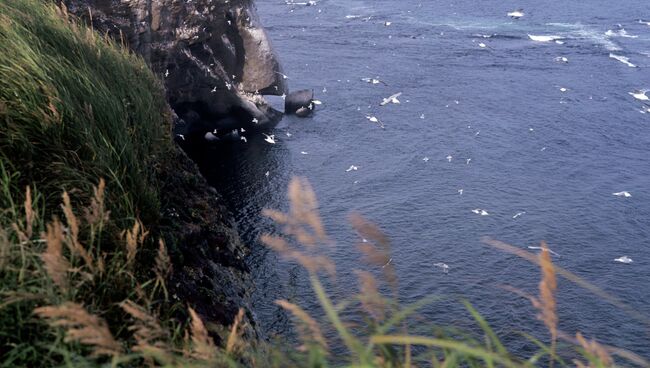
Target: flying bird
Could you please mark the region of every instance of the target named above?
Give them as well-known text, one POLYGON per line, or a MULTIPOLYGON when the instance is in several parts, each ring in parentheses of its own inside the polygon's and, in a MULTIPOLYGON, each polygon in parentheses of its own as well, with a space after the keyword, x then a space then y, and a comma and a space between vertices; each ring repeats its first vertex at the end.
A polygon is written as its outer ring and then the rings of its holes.
POLYGON ((615 196, 624 197, 630 197, 632 196, 631 193, 630 193, 626 191, 622 191, 622 192, 611 193, 615 196))
POLYGON ((633 261, 630 257, 626 256, 624 256, 614 259, 614 261, 626 264, 630 264, 634 262, 633 261))
POLYGON ((387 97, 389 98, 384 98, 380 105, 381 106, 387 105, 388 103, 399 104, 400 104, 400 101, 398 99, 402 94, 402 92, 400 92, 387 97))
POLYGON ((525 14, 522 9, 517 9, 519 10, 512 11, 507 13, 507 17, 508 16, 514 19, 519 19, 525 16, 525 14))
POLYGON ((358 169, 358 167, 354 165, 352 165, 345 171, 348 172, 353 171, 357 171, 358 169))
POLYGON ((264 133, 262 133, 265 137, 265 141, 271 144, 275 144, 276 143, 274 135, 268 135, 264 133))
POLYGON ((646 94, 649 91, 647 90, 637 90, 633 92, 629 92, 629 94, 633 96, 636 99, 643 101, 649 101, 650 99, 646 94))
POLYGON ((378 124, 383 130, 385 127, 384 125, 377 117, 373 116, 366 116, 366 117, 369 121, 378 124))

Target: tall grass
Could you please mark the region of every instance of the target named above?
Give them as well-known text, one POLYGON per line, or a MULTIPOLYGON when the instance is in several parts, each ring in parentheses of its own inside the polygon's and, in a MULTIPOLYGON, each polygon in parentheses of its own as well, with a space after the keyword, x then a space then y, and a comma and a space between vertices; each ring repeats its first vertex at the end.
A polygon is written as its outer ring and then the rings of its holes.
MULTIPOLYGON (((332 245, 321 223, 315 194, 305 179, 293 179, 289 186, 290 209, 288 213, 266 210, 266 215, 275 220, 285 233, 281 236, 263 236, 261 241, 288 259, 299 263, 308 272, 311 285, 323 311, 322 316, 312 316, 295 304, 284 301, 277 302, 293 316, 297 325, 303 353, 293 359, 294 366, 319 367, 334 365, 361 367, 524 367, 543 366, 612 367, 618 364, 644 366, 650 366, 650 362, 632 352, 600 344, 594 339, 588 340, 578 331, 574 337, 561 331, 556 302, 558 272, 564 277, 610 301, 615 299, 569 272, 555 267, 544 241, 540 255, 535 255, 501 242, 485 239, 485 243, 501 250, 516 254, 541 266, 538 295, 533 296, 516 289, 510 289, 529 299, 533 308, 537 310, 537 317, 547 328, 546 334, 537 337, 522 335, 536 351, 527 356, 510 353, 490 325, 468 301, 463 302, 469 315, 474 319, 483 336, 472 333, 452 333, 453 329, 430 328, 432 335, 414 335, 408 333, 407 325, 424 325, 417 311, 429 303, 428 299, 405 307, 398 304, 399 283, 391 261, 389 238, 378 227, 357 214, 351 216, 350 223, 364 241, 357 244, 362 258, 373 272, 358 270, 360 288, 351 298, 352 302, 339 302, 331 299, 324 286, 324 279, 334 276, 337 269, 325 250, 332 245), (342 316, 355 315, 354 321, 365 320, 365 328, 350 328, 356 324, 342 316), (321 332, 325 329, 337 331, 333 341, 327 341, 321 332), (334 356, 329 355, 330 346, 339 346, 334 356)), ((646 322, 648 318, 641 317, 640 323, 646 322)))

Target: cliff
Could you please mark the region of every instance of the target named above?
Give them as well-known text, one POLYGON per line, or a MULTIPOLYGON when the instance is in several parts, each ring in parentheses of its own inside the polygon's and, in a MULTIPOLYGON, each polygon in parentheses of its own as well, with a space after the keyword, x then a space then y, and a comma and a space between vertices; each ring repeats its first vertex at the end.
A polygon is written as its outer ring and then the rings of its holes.
POLYGON ((144 58, 154 72, 164 81, 168 102, 179 118, 176 129, 186 139, 202 138, 204 133, 216 131, 218 136, 226 135, 235 129, 243 128, 247 131, 271 128, 282 116, 264 101, 263 95, 281 95, 287 93, 287 87, 281 73, 281 67, 275 55, 270 41, 259 20, 252 0, 236 0, 226 1, 204 0, 183 1, 173 0, 66 0, 69 11, 83 18, 96 29, 122 42, 144 58))
POLYGON ((287 88, 277 76, 279 65, 248 1, 234 1, 228 5, 197 1, 143 2, 69 1, 66 8, 36 0, 0 0, 0 214, 0 295, 4 296, 0 316, 0 363, 9 366, 58 366, 64 363, 85 367, 96 359, 134 359, 140 366, 142 359, 183 366, 182 357, 211 362, 219 349, 205 356, 205 346, 223 341, 240 308, 246 312, 239 321, 236 333, 254 337, 256 331, 248 303, 249 275, 244 260, 247 252, 218 193, 206 183, 195 165, 173 141, 172 128, 177 113, 182 117, 194 116, 193 129, 222 129, 225 120, 237 126, 249 126, 254 116, 262 122, 259 130, 272 125, 279 117, 253 91, 280 93, 287 88), (71 11, 92 19, 93 31, 77 22, 71 11), (143 322, 155 335, 140 336, 143 322), (118 46, 128 44, 137 55, 118 46), (92 337, 75 334, 82 329, 92 337))

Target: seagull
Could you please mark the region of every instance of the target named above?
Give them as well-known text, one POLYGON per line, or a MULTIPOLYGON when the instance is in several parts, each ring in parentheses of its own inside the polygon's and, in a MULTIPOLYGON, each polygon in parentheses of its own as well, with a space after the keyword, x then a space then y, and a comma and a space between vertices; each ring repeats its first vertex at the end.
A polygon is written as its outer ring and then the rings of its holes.
POLYGON ((169 72, 167 69, 165 72, 165 77, 168 77, 169 76, 169 72))
POLYGON ((377 117, 373 116, 366 116, 366 117, 370 122, 377 123, 383 130, 385 127, 384 125, 377 117))
POLYGON ((205 132, 204 138, 206 141, 211 142, 219 141, 220 140, 216 135, 211 132, 207 132, 206 134, 205 132))
POLYGON ((429 161, 429 157, 425 157, 422 159, 424 162, 428 162, 429 161))
POLYGON ((345 171, 348 172, 353 171, 357 171, 358 169, 358 167, 354 165, 352 165, 345 171))
POLYGON ((262 133, 265 137, 265 141, 271 144, 276 144, 274 135, 268 135, 264 133, 262 133))
POLYGON ((649 91, 647 90, 637 90, 633 92, 629 92, 629 94, 633 96, 636 99, 643 101, 649 101, 650 99, 646 94, 649 91))
POLYGON ((285 133, 287 137, 291 137, 293 135, 291 133, 287 132, 285 133))
POLYGON ((254 124, 258 124, 259 122, 260 121, 256 118, 253 118, 252 121, 254 124))
POLYGON ((633 263, 633 260, 627 256, 624 256, 614 259, 614 261, 626 264, 630 264, 633 263))
POLYGON ((563 56, 558 56, 560 57, 556 57, 555 60, 557 62, 568 63, 568 58, 563 56))
POLYGON ((421 114, 420 117, 420 119, 425 119, 425 114, 421 114))
POLYGON ((632 196, 631 193, 630 193, 626 191, 622 191, 622 192, 611 193, 615 196, 624 197, 630 197, 632 196))
POLYGON ((472 159, 470 158, 469 157, 466 161, 466 164, 469 165, 469 163, 470 163, 472 159))
POLYGON ((386 267, 387 266, 392 262, 393 258, 390 258, 387 263, 382 266, 382 269, 386 267))
POLYGON ((514 219, 515 219, 525 214, 526 214, 525 210, 524 212, 519 212, 512 217, 514 219))
POLYGON ((383 24, 388 27, 389 26, 393 23, 391 22, 387 21, 383 24))
POLYGON ((484 43, 480 43, 477 45, 481 48, 485 48, 488 46, 484 43))
MULTIPOLYGON (((242 133, 243 133, 247 131, 243 128, 241 128, 240 131, 242 133)), ((215 129, 215 133, 216 135, 216 131, 215 129)))
POLYGON ((372 85, 381 84, 379 83, 383 84, 387 86, 387 83, 377 78, 362 78, 361 80, 367 83, 374 84, 372 85))
POLYGON ((567 92, 568 90, 568 89, 564 87, 560 87, 560 91, 563 92, 567 92))
POLYGON ((308 152, 304 151, 299 152, 303 155, 308 155, 308 152))
POLYGON ((433 266, 437 267, 442 268, 444 273, 447 274, 450 267, 447 264, 440 262, 439 263, 435 263, 433 266))
MULTIPOLYGON (((528 246, 528 249, 538 250, 542 250, 543 248, 538 246, 528 246)), ((557 253, 548 248, 545 248, 550 253, 559 257, 562 257, 557 253)))
POLYGON ((449 161, 447 162, 451 162, 453 158, 453 156, 449 155, 445 158, 449 161))
POLYGON ((524 16, 525 14, 522 9, 517 9, 519 10, 512 11, 507 13, 507 17, 508 16, 514 19, 518 19, 524 16))
POLYGON ((215 93, 217 91, 217 87, 214 87, 211 91, 211 93, 215 93))
POLYGON ((243 141, 245 143, 247 143, 247 141, 246 137, 242 136, 241 135, 240 140, 243 141))
POLYGON ((384 98, 382 102, 381 101, 380 106, 383 106, 389 103, 398 104, 400 104, 400 101, 398 99, 402 94, 402 92, 400 92, 387 97, 389 98, 384 98))
POLYGON ((184 141, 185 140, 185 136, 182 134, 177 134, 176 136, 180 138, 184 141))
POLYGON ((463 195, 464 190, 463 189, 459 189, 458 191, 459 195, 463 195))
POLYGON ((471 211, 474 213, 483 216, 487 216, 490 214, 485 210, 479 209, 475 209, 471 211))
POLYGON ((265 174, 266 177, 269 177, 270 173, 268 170, 265 174))

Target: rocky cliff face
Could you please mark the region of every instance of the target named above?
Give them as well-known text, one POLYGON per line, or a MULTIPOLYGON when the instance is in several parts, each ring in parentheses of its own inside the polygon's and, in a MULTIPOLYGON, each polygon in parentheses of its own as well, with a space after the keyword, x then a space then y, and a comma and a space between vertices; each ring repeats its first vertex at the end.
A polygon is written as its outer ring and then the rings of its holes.
MULTIPOLYGON (((94 28, 119 40, 141 55, 164 82, 169 103, 176 114, 185 140, 202 139, 205 133, 216 131, 218 136, 228 135, 234 128, 252 131, 271 128, 282 115, 269 107, 261 96, 265 94, 283 95, 287 90, 280 65, 257 15, 251 0, 64 0, 68 11, 92 23, 94 28)), ((248 304, 249 276, 244 260, 247 248, 241 244, 234 225, 218 194, 208 186, 196 167, 179 149, 164 159, 158 172, 165 184, 161 189, 163 214, 162 230, 167 233, 175 269, 170 284, 173 297, 191 304, 208 322, 224 325, 230 324, 240 306, 248 310, 249 321, 253 321, 248 304)))
POLYGON ((217 131, 217 136, 226 135, 234 129, 243 128, 247 131, 271 128, 282 116, 266 104, 262 95, 283 95, 287 90, 281 68, 268 38, 260 23, 252 0, 64 0, 69 11, 85 19, 92 17, 93 27, 127 44, 133 50, 143 56, 152 69, 164 80, 169 103, 181 122, 180 131, 187 139, 201 137, 207 132, 217 131))

